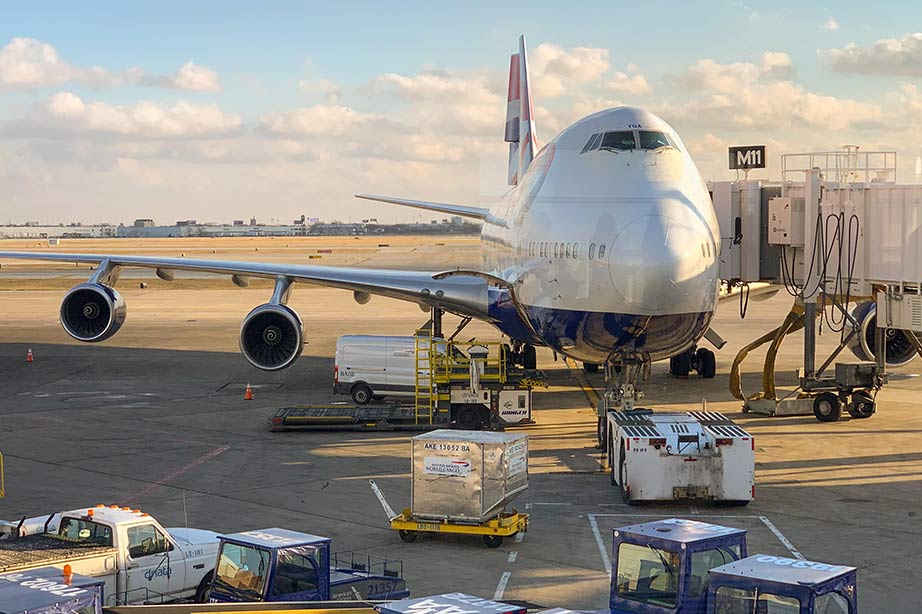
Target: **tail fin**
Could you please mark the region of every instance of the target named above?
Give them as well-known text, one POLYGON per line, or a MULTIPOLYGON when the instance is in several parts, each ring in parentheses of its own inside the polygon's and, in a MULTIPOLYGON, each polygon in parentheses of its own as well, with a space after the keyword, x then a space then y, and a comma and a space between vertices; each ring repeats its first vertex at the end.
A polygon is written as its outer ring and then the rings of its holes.
POLYGON ((508 184, 517 185, 519 179, 527 170, 529 165, 534 157, 537 144, 532 102, 527 66, 527 58, 525 38, 523 34, 519 41, 519 51, 511 56, 509 77, 505 134, 505 141, 510 143, 508 169, 508 184))

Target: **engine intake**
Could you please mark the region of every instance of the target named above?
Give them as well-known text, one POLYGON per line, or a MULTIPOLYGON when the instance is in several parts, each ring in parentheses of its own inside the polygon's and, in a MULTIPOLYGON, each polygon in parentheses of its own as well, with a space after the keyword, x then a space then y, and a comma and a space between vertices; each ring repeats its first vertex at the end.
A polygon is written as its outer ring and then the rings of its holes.
MULTIPOLYGON (((876 302, 868 301, 855 305, 850 314, 856 319, 860 326, 858 333, 850 340, 848 347, 856 357, 863 361, 875 361, 876 302)), ((885 337, 887 360, 887 365, 897 367, 909 363, 917 354, 915 347, 908 335, 916 334, 911 331, 889 328, 885 330, 885 337)))
POLYGON ((240 349, 247 360, 254 366, 262 370, 273 371, 287 368, 298 358, 303 348, 303 327, 301 319, 295 311, 285 305, 264 304, 253 309, 244 319, 240 334, 240 349))
POLYGON ((106 340, 119 331, 125 321, 127 309, 123 297, 114 288, 100 284, 86 283, 74 287, 65 296, 60 307, 60 320, 64 329, 71 337, 84 342, 98 342, 106 340))

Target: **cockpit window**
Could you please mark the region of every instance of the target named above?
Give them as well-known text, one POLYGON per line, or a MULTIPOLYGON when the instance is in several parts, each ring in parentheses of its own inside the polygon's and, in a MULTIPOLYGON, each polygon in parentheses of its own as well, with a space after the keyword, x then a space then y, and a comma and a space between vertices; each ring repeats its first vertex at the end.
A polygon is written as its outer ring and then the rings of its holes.
POLYGON ((671 144, 667 137, 663 132, 653 131, 639 131, 639 140, 641 149, 649 149, 647 150, 657 149, 663 147, 671 147, 671 144))
POLYGON ((621 150, 629 150, 636 149, 636 145, 633 131, 618 131, 604 134, 601 142, 600 149, 621 150))

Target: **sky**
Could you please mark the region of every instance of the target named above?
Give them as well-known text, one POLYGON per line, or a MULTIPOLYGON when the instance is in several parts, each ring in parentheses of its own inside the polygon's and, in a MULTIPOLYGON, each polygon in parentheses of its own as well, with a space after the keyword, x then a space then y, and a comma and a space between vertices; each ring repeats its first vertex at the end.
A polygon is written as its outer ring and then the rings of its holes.
POLYGON ((158 2, 9 2, 0 7, 0 223, 129 222, 142 216, 166 225, 180 219, 221 222, 237 219, 288 222, 301 216, 347 221, 374 217, 382 221, 428 220, 431 214, 354 199, 353 193, 364 192, 473 205, 487 204, 505 190, 507 145, 503 141, 508 62, 521 33, 527 37, 539 145, 584 115, 619 105, 641 106, 661 116, 678 130, 706 180, 735 178, 727 168, 727 146, 766 144, 769 168, 752 176, 778 179, 781 153, 835 150, 846 144, 899 153, 898 181, 917 182, 915 163, 922 150, 922 40, 915 2, 887 2, 887 10, 868 10, 866 2, 811 3, 778 1, 527 2, 508 7, 494 2, 260 2, 162 0, 158 2))

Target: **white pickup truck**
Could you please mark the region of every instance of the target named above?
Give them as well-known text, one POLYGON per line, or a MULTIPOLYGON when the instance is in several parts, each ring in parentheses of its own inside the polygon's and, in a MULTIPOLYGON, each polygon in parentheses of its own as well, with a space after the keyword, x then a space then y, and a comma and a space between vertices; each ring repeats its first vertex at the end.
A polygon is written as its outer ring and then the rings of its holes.
POLYGON ((203 599, 211 579, 219 543, 217 532, 196 529, 174 528, 165 529, 152 517, 138 509, 99 506, 57 513, 49 517, 39 517, 28 519, 21 523, 6 523, 0 530, 7 538, 0 540, 0 575, 50 566, 61 568, 68 564, 73 573, 103 579, 105 602, 110 605, 161 603, 187 598, 203 599))

